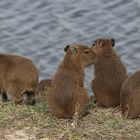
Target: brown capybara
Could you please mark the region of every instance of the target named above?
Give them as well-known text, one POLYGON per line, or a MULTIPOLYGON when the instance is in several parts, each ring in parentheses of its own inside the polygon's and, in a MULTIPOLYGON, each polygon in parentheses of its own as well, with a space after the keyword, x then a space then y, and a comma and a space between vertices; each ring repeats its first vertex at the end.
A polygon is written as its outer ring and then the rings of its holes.
POLYGON ((125 117, 132 118, 140 117, 140 71, 138 71, 132 75, 128 77, 129 78, 125 80, 122 86, 120 94, 120 101, 122 112, 125 116, 125 117))
POLYGON ((62 62, 52 80, 51 86, 48 90, 47 94, 48 104, 50 108, 52 115, 53 115, 59 118, 66 118, 81 117, 87 113, 87 109, 88 95, 87 91, 84 87, 84 68, 89 65, 93 63, 93 58, 94 60, 95 55, 92 50, 87 47, 88 46, 77 44, 72 44, 74 45, 70 45, 66 46, 65 50, 66 54, 62 62))
POLYGON ((43 79, 45 80, 41 80, 38 85, 37 88, 36 93, 37 91, 37 94, 44 97, 45 95, 46 97, 45 93, 47 93, 43 91, 47 91, 47 90, 51 85, 52 79, 43 79))
POLYGON ((38 72, 36 68, 33 64, 32 61, 26 58, 20 56, 4 54, 0 54, 0 94, 2 98, 3 101, 9 99, 7 100, 12 100, 17 104, 34 104, 35 102, 35 91, 38 84, 38 72))
POLYGON ((96 53, 96 60, 94 64, 94 78, 92 82, 92 87, 95 97, 97 101, 97 105, 101 107, 114 107, 120 104, 120 90, 123 82, 127 77, 127 73, 125 68, 121 61, 119 56, 116 53, 113 48, 115 44, 115 40, 114 39, 110 39, 100 38, 96 40, 95 40, 92 46, 93 51, 96 53))

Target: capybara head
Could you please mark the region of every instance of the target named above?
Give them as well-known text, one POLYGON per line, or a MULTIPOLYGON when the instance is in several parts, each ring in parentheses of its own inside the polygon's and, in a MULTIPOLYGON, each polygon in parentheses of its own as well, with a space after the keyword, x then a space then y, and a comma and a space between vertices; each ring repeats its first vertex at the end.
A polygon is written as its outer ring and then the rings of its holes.
POLYGON ((35 97, 36 99, 36 96, 34 92, 29 92, 25 91, 27 92, 22 93, 23 97, 23 100, 21 104, 23 104, 34 105, 36 101, 35 97))
POLYGON ((111 38, 113 39, 98 38, 100 39, 96 39, 93 44, 92 47, 92 48, 97 55, 103 55, 108 52, 109 54, 110 50, 113 50, 112 46, 113 48, 115 45, 115 39, 111 38))
POLYGON ((93 64, 93 62, 95 58, 95 52, 92 51, 92 49, 85 45, 77 44, 73 44, 71 45, 67 45, 64 49, 65 52, 69 55, 71 55, 72 59, 75 60, 76 63, 77 61, 81 64, 83 68, 91 64, 93 64))

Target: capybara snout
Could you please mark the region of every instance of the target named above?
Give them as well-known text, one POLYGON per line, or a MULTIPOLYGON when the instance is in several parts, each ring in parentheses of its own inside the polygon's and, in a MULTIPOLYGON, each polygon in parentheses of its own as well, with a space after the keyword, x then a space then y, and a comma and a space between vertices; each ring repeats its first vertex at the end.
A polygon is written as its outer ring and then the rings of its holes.
POLYGON ((23 104, 34 105, 36 101, 36 100, 35 96, 36 98, 35 92, 29 92, 27 91, 22 94, 23 98, 22 102, 20 103, 23 104))

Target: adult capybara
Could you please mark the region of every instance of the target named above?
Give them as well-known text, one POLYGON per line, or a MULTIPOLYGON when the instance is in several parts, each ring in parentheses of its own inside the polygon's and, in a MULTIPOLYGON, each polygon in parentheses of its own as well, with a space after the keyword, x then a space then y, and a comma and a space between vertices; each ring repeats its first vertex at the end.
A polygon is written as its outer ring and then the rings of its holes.
POLYGON ((116 53, 114 49, 115 41, 114 39, 110 39, 100 38, 96 40, 95 40, 92 46, 93 51, 96 53, 96 60, 94 64, 94 79, 92 82, 92 87, 95 97, 97 101, 97 105, 103 107, 114 107, 120 104, 120 90, 123 82, 127 77, 127 73, 125 68, 121 61, 119 56, 116 53))
POLYGON ((51 86, 48 90, 47 94, 48 104, 53 115, 59 118, 71 118, 76 117, 74 116, 80 117, 86 114, 87 109, 88 95, 87 91, 84 87, 84 68, 89 65, 93 63, 93 60, 95 56, 95 53, 90 49, 87 46, 78 44, 72 44, 74 45, 69 45, 65 47, 66 54, 62 62, 52 80, 51 86))
POLYGON ((45 90, 46 92, 47 90, 51 85, 52 79, 43 79, 45 80, 41 80, 38 85, 37 88, 36 92, 37 92, 38 95, 45 97, 46 96, 45 92, 46 94, 45 90))
POLYGON ((0 54, 0 93, 3 101, 4 100, 8 99, 11 100, 11 99, 17 104, 34 104, 35 102, 35 91, 38 84, 38 72, 36 68, 33 64, 32 61, 24 57, 13 55, 4 54, 0 54))
POLYGON ((140 117, 140 71, 138 71, 126 79, 122 86, 120 94, 120 100, 122 112, 125 116, 125 117, 132 118, 140 117))

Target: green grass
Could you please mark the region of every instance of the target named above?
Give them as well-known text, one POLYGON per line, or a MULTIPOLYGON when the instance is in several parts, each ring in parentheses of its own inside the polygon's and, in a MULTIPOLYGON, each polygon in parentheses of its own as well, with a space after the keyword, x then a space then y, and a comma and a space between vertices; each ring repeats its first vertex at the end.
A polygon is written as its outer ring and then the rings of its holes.
POLYGON ((4 103, 0 105, 0 140, 9 139, 7 140, 22 139, 27 140, 29 139, 38 140, 92 140, 140 140, 140 130, 139 132, 140 125, 140 119, 134 119, 132 120, 123 118, 119 109, 120 108, 108 108, 108 109, 96 107, 96 105, 92 102, 90 102, 89 107, 90 114, 82 118, 77 120, 73 119, 58 119, 52 116, 49 111, 46 100, 39 99, 35 106, 16 105, 11 102, 4 103))

